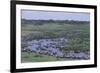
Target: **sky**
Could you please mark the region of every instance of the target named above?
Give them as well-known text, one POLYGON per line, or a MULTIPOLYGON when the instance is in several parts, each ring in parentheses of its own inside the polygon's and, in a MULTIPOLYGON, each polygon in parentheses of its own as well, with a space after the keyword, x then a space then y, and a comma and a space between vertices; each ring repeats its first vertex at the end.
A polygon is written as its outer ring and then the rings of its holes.
POLYGON ((21 10, 21 18, 29 20, 70 20, 83 21, 90 21, 90 14, 89 13, 75 12, 68 12, 54 11, 43 11, 29 10, 21 10))

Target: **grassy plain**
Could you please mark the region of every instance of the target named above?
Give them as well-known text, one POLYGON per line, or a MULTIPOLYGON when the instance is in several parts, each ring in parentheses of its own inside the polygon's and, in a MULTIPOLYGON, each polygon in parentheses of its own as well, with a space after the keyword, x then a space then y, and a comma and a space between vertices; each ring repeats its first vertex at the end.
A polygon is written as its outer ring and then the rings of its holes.
MULTIPOLYGON (((89 51, 90 49, 90 27, 89 23, 83 24, 84 23, 80 24, 82 23, 78 24, 80 23, 76 24, 77 23, 70 24, 63 22, 62 23, 56 22, 57 23, 51 22, 47 22, 49 23, 44 23, 39 25, 39 24, 37 25, 33 23, 27 24, 23 24, 22 22, 21 31, 22 29, 21 34, 22 42, 25 41, 27 41, 37 39, 46 39, 50 38, 50 39, 54 38, 58 38, 63 37, 68 39, 68 42, 64 48, 61 49, 65 50, 69 50, 80 51, 89 51)), ((25 52, 22 52, 22 57, 21 55, 22 59, 21 58, 22 62, 26 62, 26 61, 31 62, 48 61, 55 61, 58 59, 52 56, 40 55, 36 56, 36 54, 29 54, 25 52)), ((65 60, 63 59, 62 59, 60 60, 65 60)), ((42 23, 41 21, 40 23, 42 23)), ((23 44, 22 46, 24 46, 23 44)))

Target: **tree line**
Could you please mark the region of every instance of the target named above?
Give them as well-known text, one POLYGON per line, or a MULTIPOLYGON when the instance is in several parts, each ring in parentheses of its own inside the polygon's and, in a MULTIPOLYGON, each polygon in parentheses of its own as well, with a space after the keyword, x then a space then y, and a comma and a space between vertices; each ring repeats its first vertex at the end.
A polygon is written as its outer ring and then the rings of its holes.
POLYGON ((48 23, 46 24, 51 23, 66 24, 89 24, 91 22, 87 21, 82 21, 70 20, 33 20, 21 19, 21 23, 24 24, 31 24, 38 25, 42 25, 48 23))

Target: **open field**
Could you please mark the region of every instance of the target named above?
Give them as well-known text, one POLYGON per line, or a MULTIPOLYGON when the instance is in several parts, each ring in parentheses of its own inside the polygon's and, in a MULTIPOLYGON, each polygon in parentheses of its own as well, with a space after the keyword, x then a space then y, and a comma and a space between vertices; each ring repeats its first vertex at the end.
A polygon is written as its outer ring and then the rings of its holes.
MULTIPOLYGON (((50 55, 41 55, 41 54, 34 54, 34 53, 22 52, 22 60, 20 60, 25 63, 25 62, 48 62, 48 61, 66 61, 66 60, 68 61, 68 60, 73 60, 72 58, 57 58, 58 57, 50 56, 50 55)), ((74 60, 75 60, 75 59, 74 60)), ((76 60, 77 60, 77 59, 76 60)))
MULTIPOLYGON (((36 21, 35 20, 32 22, 28 23, 22 22, 21 29, 22 30, 21 33, 21 45, 22 53, 21 58, 22 62, 39 62, 50 61, 67 60, 71 60, 71 58, 66 57, 66 52, 71 51, 76 52, 72 54, 74 54, 74 55, 78 53, 79 54, 81 52, 85 52, 85 53, 90 51, 90 26, 88 22, 79 22, 77 21, 73 23, 69 23, 64 21, 41 21, 43 20, 39 21, 40 20, 36 21), (36 48, 30 44, 26 44, 30 42, 30 41, 34 41, 32 42, 33 44, 35 40, 37 43, 38 41, 38 48, 41 44, 42 46, 42 48, 48 47, 48 49, 53 48, 51 47, 53 46, 54 49, 59 49, 57 50, 62 52, 60 53, 64 53, 64 56, 60 56, 50 55, 52 54, 47 52, 49 51, 47 50, 42 51, 42 53, 41 53, 41 49, 38 53, 38 56, 36 53, 38 52, 34 51, 33 53, 33 48, 36 48), (46 43, 47 41, 48 45, 45 45, 44 44, 46 43), (43 52, 44 52, 46 51, 46 52, 45 56, 43 52), (40 44, 40 45, 39 46, 39 42, 42 41, 40 44), (43 45, 43 42, 44 40, 45 42, 43 45), (31 54, 27 53, 30 52, 31 52, 31 54), (50 45, 51 46, 49 47, 47 46, 50 45), (31 48, 30 47, 29 45, 31 45, 31 48), (56 43, 53 43, 52 42, 54 42, 56 43), (65 41, 66 40, 68 41, 65 41), (64 47, 61 47, 62 46, 64 47), (27 50, 28 49, 30 50, 27 50), (27 51, 29 52, 26 52, 27 51), (51 42, 51 43, 51 44, 50 43, 51 42)), ((73 60, 80 59, 75 57, 74 59, 73 57, 73 60)), ((80 58, 83 59, 88 59, 86 58, 80 58)), ((37 44, 36 42, 35 44, 37 44)), ((55 54, 57 55, 57 53, 55 54)))

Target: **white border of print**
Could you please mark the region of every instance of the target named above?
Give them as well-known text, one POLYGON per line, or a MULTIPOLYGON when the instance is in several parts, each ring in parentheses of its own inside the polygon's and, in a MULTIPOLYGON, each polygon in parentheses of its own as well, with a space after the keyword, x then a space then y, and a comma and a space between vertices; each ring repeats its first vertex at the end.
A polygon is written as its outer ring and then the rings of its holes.
POLYGON ((63 66, 68 66, 79 65, 94 64, 94 10, 92 9, 78 8, 63 7, 58 7, 46 6, 42 6, 28 5, 16 5, 16 69, 30 68, 34 68, 47 67, 63 66), (66 11, 70 12, 68 11, 73 12, 89 12, 90 14, 90 60, 85 60, 71 61, 63 61, 49 62, 41 62, 27 63, 21 63, 21 36, 20 38, 21 34, 21 9, 26 9, 30 10, 28 9, 33 10, 44 10, 48 11, 46 10, 53 11, 64 11, 68 12, 66 11))

